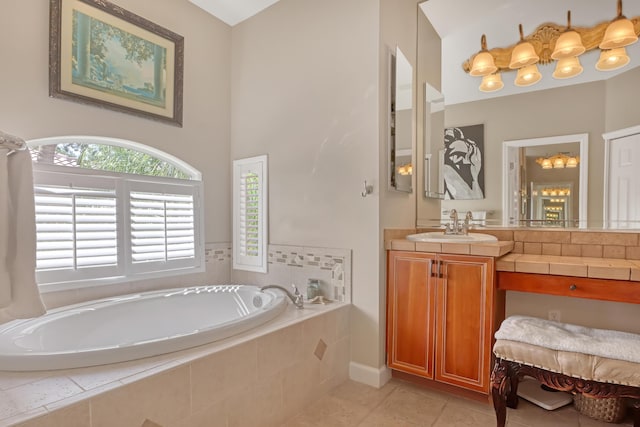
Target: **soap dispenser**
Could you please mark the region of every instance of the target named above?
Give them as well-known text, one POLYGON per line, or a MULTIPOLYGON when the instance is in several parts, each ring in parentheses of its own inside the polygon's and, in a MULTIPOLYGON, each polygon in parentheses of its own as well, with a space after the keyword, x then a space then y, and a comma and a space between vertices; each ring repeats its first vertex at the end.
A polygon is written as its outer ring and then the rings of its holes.
POLYGON ((307 288, 307 297, 308 301, 313 299, 321 294, 319 280, 317 279, 310 279, 312 278, 308 279, 307 288))

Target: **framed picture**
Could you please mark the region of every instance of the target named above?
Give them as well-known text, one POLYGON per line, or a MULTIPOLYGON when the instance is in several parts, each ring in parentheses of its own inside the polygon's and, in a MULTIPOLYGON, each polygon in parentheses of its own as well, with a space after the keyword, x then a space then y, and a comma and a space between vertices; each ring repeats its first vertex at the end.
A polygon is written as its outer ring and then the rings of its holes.
POLYGON ((484 158, 484 124, 468 126, 445 128, 443 161, 441 166, 444 183, 445 199, 457 199, 464 200, 484 198, 484 170, 483 166, 484 158))
POLYGON ((50 0, 49 96, 98 106, 157 120, 182 127, 182 113, 184 42, 183 37, 119 7, 105 0, 50 0))

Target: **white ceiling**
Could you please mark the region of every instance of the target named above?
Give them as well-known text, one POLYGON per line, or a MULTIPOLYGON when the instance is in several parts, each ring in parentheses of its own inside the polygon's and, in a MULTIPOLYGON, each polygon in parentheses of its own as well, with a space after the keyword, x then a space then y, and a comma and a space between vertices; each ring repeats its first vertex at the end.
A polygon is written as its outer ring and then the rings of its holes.
MULTIPOLYGON (((504 89, 493 93, 484 93, 477 90, 482 78, 468 76, 462 69, 462 63, 472 55, 480 50, 480 39, 482 34, 486 34, 488 48, 506 47, 516 43, 519 39, 518 23, 522 23, 525 36, 533 32, 538 25, 549 22, 566 25, 567 10, 571 10, 572 27, 591 26, 601 22, 611 20, 617 15, 617 0, 460 0, 428 0, 420 4, 421 8, 442 39, 442 90, 446 104, 452 104, 533 91, 605 79, 626 71, 633 67, 640 65, 640 42, 626 48, 631 59, 630 64, 619 70, 607 72, 600 72, 594 69, 600 53, 597 49, 579 56, 585 71, 580 75, 571 79, 557 80, 551 76, 555 64, 538 66, 543 76, 541 82, 527 88, 513 86, 516 72, 503 73, 504 89), (460 14, 454 11, 465 11, 460 14)), ((624 0, 623 5, 623 14, 630 18, 640 15, 640 0, 624 0)))
POLYGON ((189 0, 194 4, 226 23, 232 26, 260 12, 278 1, 279 0, 189 0))
MULTIPOLYGON (((539 67, 544 78, 532 87, 524 88, 513 86, 515 72, 503 73, 504 89, 493 93, 483 93, 478 90, 481 78, 468 76, 462 69, 462 63, 480 49, 481 34, 486 34, 489 49, 496 47, 506 47, 519 41, 518 24, 522 22, 525 36, 531 33, 539 24, 553 22, 561 25, 566 23, 567 10, 571 10, 573 27, 590 26, 613 19, 617 13, 617 0, 427 0, 419 5, 442 39, 442 91, 447 105, 594 81, 606 79, 640 65, 640 42, 626 48, 632 60, 630 64, 619 70, 608 72, 597 72, 594 67, 599 55, 598 49, 579 56, 585 71, 581 75, 570 79, 557 80, 550 76, 555 65, 551 64, 539 67)), ((279 0, 188 0, 232 26, 260 12, 279 0)), ((640 16, 640 0, 624 0, 623 13, 628 17, 640 16)))

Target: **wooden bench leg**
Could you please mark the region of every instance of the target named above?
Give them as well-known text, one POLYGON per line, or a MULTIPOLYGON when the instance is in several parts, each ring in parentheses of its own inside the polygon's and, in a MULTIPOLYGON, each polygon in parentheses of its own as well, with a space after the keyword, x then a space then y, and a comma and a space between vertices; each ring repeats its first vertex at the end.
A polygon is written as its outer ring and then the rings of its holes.
POLYGON ((636 400, 632 400, 630 404, 632 412, 633 422, 633 426, 636 427, 640 427, 640 399, 634 399, 636 400))
POLYGON ((497 422, 497 427, 505 427, 506 421, 506 412, 507 407, 516 409, 518 401, 517 393, 518 379, 517 375, 508 361, 497 358, 495 362, 491 377, 491 388, 493 404, 497 422))

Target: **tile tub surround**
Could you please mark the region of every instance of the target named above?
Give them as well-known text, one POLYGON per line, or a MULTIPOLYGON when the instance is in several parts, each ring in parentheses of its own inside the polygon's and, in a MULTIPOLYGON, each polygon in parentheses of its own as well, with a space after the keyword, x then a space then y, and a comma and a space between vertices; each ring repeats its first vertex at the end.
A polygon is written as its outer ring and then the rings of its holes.
POLYGON ((332 303, 327 305, 307 305, 304 310, 297 310, 290 304, 283 315, 259 328, 225 340, 182 351, 140 360, 96 367, 44 372, 0 372, 0 426, 38 427, 43 426, 134 427, 159 425, 165 427, 197 427, 259 425, 264 426, 279 425, 310 402, 328 392, 348 378, 349 354, 349 304, 332 303))

